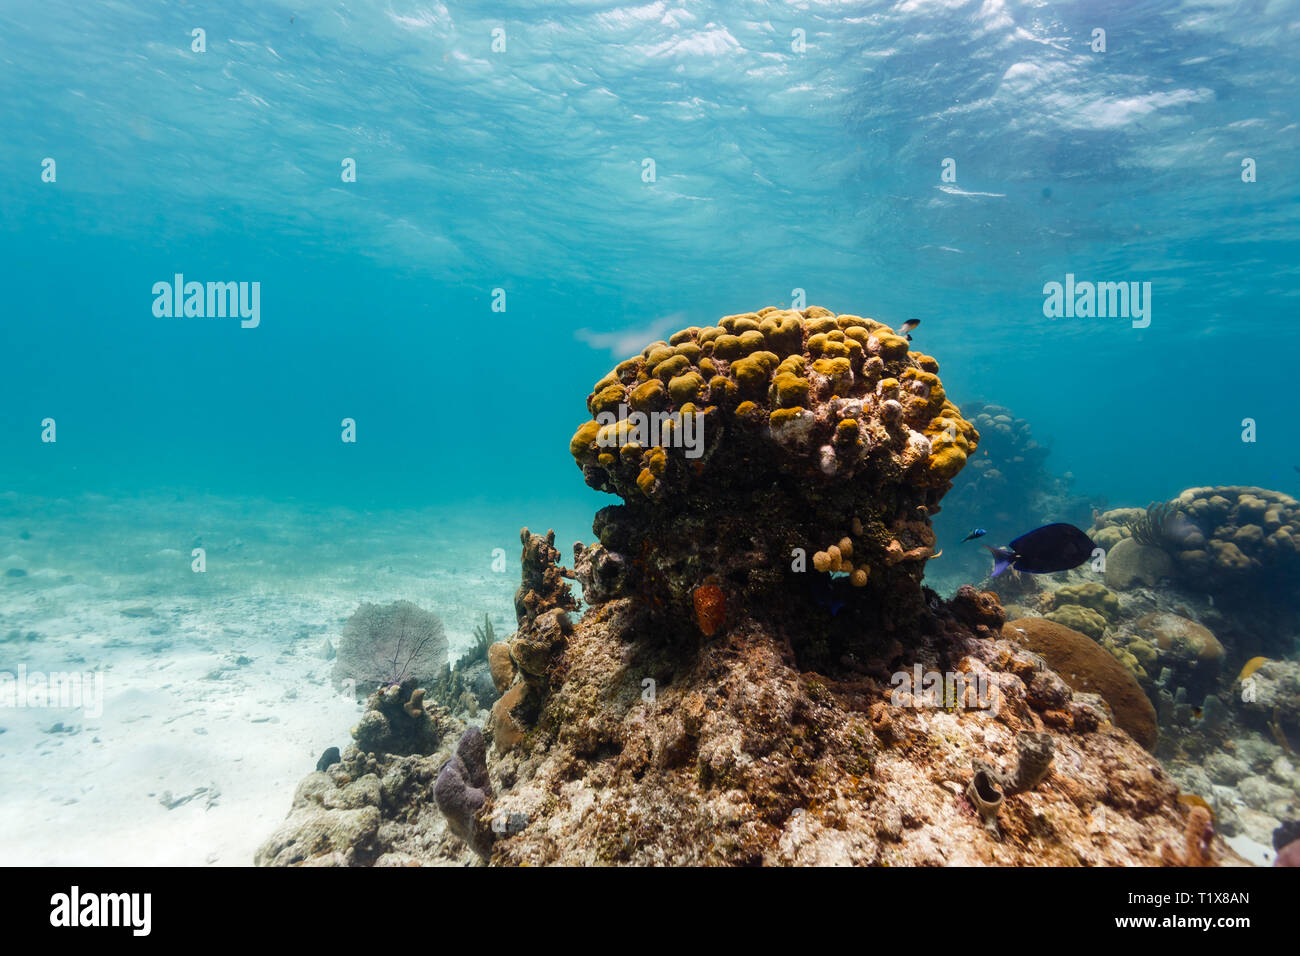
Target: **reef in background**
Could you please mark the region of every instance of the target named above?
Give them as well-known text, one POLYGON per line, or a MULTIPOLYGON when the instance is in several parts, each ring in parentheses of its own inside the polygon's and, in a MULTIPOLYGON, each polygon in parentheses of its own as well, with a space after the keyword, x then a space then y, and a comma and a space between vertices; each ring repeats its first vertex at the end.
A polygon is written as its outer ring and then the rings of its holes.
POLYGON ((1094 507, 1103 501, 1074 494, 1072 474, 1055 475, 1047 466, 1050 449, 1034 439, 1030 423, 1003 406, 974 401, 961 403, 961 413, 975 425, 980 435, 979 449, 953 483, 952 491, 943 499, 943 515, 935 522, 941 541, 951 541, 943 560, 929 569, 927 580, 942 593, 950 593, 962 583, 979 580, 988 570, 988 556, 981 546, 959 543, 973 528, 986 528, 992 536, 983 540, 1000 546, 1015 535, 1051 522, 1067 522, 1085 528, 1094 507))
MULTIPOLYGON (((487 652, 499 698, 487 722, 486 778, 479 770, 476 741, 455 765, 445 732, 441 744, 454 829, 494 864, 1201 864, 1239 861, 1178 798, 1173 780, 1123 729, 1102 695, 1075 690, 1014 639, 995 595, 965 587, 946 603, 920 583, 935 542, 929 519, 981 436, 945 396, 934 358, 909 351, 907 339, 873 320, 812 308, 799 312, 770 309, 724 318, 716 327, 686 329, 620 365, 596 386, 587 403, 593 419, 580 427, 569 447, 589 484, 624 498, 595 518, 596 544, 575 546, 573 569, 562 567, 553 536, 524 533, 516 633, 487 652), (587 611, 575 622, 572 579, 581 583, 587 611)), ((453 852, 444 840, 419 850, 433 796, 424 764, 388 809, 366 860, 440 862, 453 852)), ((387 773, 392 764, 355 751, 347 776, 387 773)))
MULTIPOLYGON (((1107 553, 1100 573, 1087 566, 1065 574, 1021 577, 992 584, 1009 601, 1008 614, 1031 621, 1044 617, 1111 654, 1148 697, 1158 726, 1157 753, 1180 784, 1186 803, 1204 802, 1224 836, 1245 836, 1258 847, 1269 847, 1274 829, 1300 819, 1300 775, 1293 747, 1300 744, 1300 526, 1300 508, 1294 498, 1265 488, 1235 487, 1192 487, 1168 502, 1098 513, 1089 534, 1107 553)), ((1016 621, 1027 630, 1043 626, 1016 621)))

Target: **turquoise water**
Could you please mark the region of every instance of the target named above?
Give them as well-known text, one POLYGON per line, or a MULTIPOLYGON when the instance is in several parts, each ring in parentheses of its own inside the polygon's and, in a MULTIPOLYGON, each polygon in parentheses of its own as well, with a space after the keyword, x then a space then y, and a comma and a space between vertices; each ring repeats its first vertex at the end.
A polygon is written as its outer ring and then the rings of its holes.
POLYGON ((589 387, 614 361, 674 328, 806 295, 808 302, 894 322, 921 317, 917 346, 939 357, 950 396, 1008 405, 1053 443, 1052 465, 1113 502, 1168 497, 1187 484, 1244 483, 1296 489, 1288 371, 1294 363, 1300 99, 1296 11, 1292 5, 1071 4, 715 5, 324 3, 82 4, 9 1, 0 12, 0 169, 6 356, 0 395, 4 486, 24 491, 180 487, 389 503, 593 500, 564 451, 589 387), (1097 281, 1151 281, 1151 327, 1135 330, 1126 319, 1044 319, 1042 286, 1069 273, 1097 281), (154 317, 151 286, 180 272, 197 281, 260 281, 261 323, 154 317), (44 417, 58 422, 57 447, 39 442, 44 417), (339 441, 343 417, 358 421, 356 445, 339 441), (1258 421, 1257 443, 1239 440, 1244 417, 1258 421), (1257 160, 1257 182, 1241 182, 1241 158, 1257 160), (1107 52, 1090 50, 1092 28, 1107 29, 1107 52), (193 28, 206 29, 206 53, 191 52, 193 28), (43 158, 56 160, 56 183, 41 182, 43 158), (956 183, 941 182, 943 159, 956 159, 956 183), (342 182, 342 160, 356 159, 356 183, 342 182), (492 53, 493 28, 505 28, 506 51, 492 53), (494 288, 506 290, 506 312, 491 311, 494 288), (643 159, 655 160, 656 182, 642 182, 643 159), (794 29, 805 30, 806 52, 792 52, 794 29))
MULTIPOLYGON (((0 8, 0 358, 0 559, 30 573, 10 588, 0 623, 67 639, 120 624, 64 620, 25 590, 76 578, 91 590, 49 599, 118 609, 147 598, 177 616, 210 614, 213 597, 187 574, 189 546, 206 534, 217 555, 253 555, 214 595, 290 591, 310 606, 288 629, 317 640, 362 600, 408 597, 442 610, 455 645, 484 612, 508 629, 520 525, 557 528, 560 545, 590 536, 590 514, 611 500, 585 487, 567 448, 591 385, 619 360, 679 328, 770 305, 813 304, 897 324, 919 317, 915 347, 937 357, 950 399, 1000 404, 1027 421, 1084 506, 1145 505, 1195 485, 1258 485, 1297 494, 1294 368, 1300 349, 1300 9, 1294 4, 929 2, 837 4, 602 2, 455 4, 406 0, 114 3, 8 0, 0 8), (1127 316, 1046 318, 1044 285, 1078 280, 1150 283, 1149 326, 1127 316), (187 281, 259 283, 258 321, 157 315, 155 284, 187 281), (511 566, 488 571, 498 546, 511 566), (390 563, 391 586, 368 573, 390 563)), ((1024 530, 966 514, 939 533, 950 548, 978 519, 1000 544, 1024 530)), ((971 544, 946 586, 983 565, 971 544)))

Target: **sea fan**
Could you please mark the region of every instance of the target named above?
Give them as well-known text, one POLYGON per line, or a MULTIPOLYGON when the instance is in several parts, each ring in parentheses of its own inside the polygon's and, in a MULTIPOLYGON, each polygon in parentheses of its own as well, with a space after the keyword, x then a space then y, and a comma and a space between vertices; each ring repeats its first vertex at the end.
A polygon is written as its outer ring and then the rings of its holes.
POLYGON ((448 643, 442 622, 438 617, 408 601, 400 601, 385 605, 365 603, 346 621, 339 643, 333 676, 336 685, 353 680, 360 691, 375 685, 392 685, 411 678, 419 682, 432 682, 440 673, 447 663, 448 643))

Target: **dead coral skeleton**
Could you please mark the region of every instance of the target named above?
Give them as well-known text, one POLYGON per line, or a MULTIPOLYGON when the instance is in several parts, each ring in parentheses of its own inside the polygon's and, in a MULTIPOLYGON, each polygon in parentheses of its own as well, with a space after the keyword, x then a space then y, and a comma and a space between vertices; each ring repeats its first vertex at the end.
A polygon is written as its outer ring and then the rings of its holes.
POLYGON ((937 556, 931 546, 921 546, 905 551, 898 539, 892 539, 886 550, 885 557, 886 563, 891 566, 905 562, 928 560, 937 556))

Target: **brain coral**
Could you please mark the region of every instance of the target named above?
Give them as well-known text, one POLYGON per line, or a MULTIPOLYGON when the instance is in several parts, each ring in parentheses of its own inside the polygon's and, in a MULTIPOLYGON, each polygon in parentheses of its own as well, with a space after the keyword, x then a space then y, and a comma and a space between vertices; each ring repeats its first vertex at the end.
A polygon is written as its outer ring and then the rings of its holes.
POLYGON ((1111 708, 1117 725, 1150 751, 1154 748, 1158 735, 1155 709, 1137 681, 1111 654, 1087 636, 1060 624, 1043 618, 1023 618, 1007 622, 1003 630, 1003 636, 1042 656, 1050 667, 1057 672, 1074 691, 1100 694, 1111 708))
MULTIPOLYGON (((978 443, 979 434, 946 397, 935 358, 909 350, 909 340, 874 320, 811 307, 802 311, 771 308, 722 318, 716 326, 687 328, 620 363, 593 387, 586 404, 592 417, 574 435, 569 448, 590 487, 621 496, 626 504, 602 509, 595 521, 600 548, 576 562, 581 581, 604 597, 632 591, 689 616, 694 589, 714 574, 728 601, 737 596, 749 611, 797 588, 789 574, 835 575, 834 585, 880 596, 896 592, 899 579, 910 577, 912 598, 935 539, 928 518, 978 443)), ((834 607, 843 597, 836 591, 821 596, 824 604, 834 607)))

